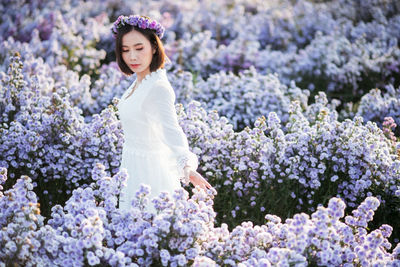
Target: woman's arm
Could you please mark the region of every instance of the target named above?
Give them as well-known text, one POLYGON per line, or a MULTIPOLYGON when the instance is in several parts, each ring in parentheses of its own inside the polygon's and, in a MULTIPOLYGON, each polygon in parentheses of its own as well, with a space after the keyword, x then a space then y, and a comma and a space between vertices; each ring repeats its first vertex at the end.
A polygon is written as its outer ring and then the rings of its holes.
POLYGON ((191 171, 196 171, 198 164, 198 160, 197 155, 190 151, 187 138, 180 125, 179 124, 174 103, 175 101, 175 94, 171 86, 167 83, 163 81, 158 81, 150 88, 148 88, 149 92, 143 104, 143 108, 151 119, 159 137, 173 152, 176 158, 177 166, 180 178, 185 184, 189 184, 190 178, 186 174, 185 167, 189 167, 191 171))

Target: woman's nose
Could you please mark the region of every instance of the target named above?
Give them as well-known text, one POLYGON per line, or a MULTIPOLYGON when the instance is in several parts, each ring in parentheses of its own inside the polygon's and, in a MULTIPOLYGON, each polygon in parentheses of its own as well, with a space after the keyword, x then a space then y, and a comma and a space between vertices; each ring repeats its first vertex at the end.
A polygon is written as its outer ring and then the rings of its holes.
POLYGON ((136 60, 136 56, 134 51, 131 51, 129 54, 129 59, 132 60, 136 60))

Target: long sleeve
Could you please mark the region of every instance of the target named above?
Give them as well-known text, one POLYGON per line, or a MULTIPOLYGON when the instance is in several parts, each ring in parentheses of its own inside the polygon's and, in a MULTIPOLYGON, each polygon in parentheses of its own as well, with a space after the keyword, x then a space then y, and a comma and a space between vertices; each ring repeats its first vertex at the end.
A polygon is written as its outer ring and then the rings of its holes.
POLYGON ((143 108, 151 120, 152 126, 157 131, 157 135, 163 143, 164 142, 172 151, 175 156, 176 164, 181 181, 185 184, 189 184, 189 181, 185 181, 184 172, 184 168, 187 164, 189 166, 194 170, 196 170, 198 166, 198 160, 197 155, 190 151, 187 138, 180 125, 179 125, 174 102, 175 102, 175 94, 168 81, 159 80, 146 89, 150 90, 143 104, 143 108))

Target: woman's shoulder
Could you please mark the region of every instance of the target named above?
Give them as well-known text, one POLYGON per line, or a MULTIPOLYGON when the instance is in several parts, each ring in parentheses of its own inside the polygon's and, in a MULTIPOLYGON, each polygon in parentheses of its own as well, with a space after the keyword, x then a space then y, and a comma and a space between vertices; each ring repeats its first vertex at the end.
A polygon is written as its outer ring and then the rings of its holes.
POLYGON ((166 75, 166 73, 165 69, 160 69, 155 72, 159 72, 158 75, 155 75, 154 78, 150 84, 149 82, 149 90, 150 90, 154 93, 166 94, 166 93, 170 94, 174 94, 174 91, 166 75))

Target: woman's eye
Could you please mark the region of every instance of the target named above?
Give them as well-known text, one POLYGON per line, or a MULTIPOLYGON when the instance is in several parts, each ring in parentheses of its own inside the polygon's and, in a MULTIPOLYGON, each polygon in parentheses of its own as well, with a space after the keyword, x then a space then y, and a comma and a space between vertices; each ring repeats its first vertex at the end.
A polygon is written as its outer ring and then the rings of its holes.
POLYGON ((139 51, 143 49, 144 48, 139 48, 136 50, 140 50, 139 51))
POLYGON ((122 50, 122 52, 128 52, 130 50, 122 50))

